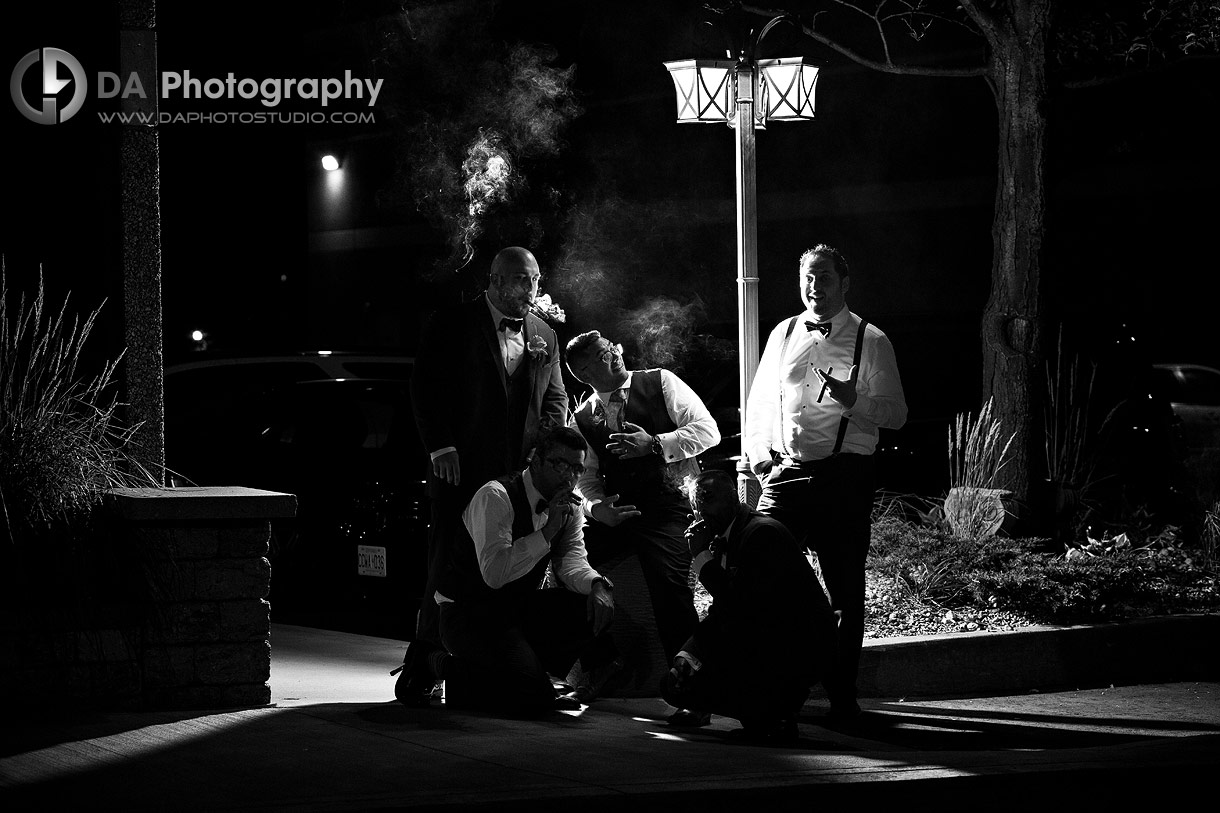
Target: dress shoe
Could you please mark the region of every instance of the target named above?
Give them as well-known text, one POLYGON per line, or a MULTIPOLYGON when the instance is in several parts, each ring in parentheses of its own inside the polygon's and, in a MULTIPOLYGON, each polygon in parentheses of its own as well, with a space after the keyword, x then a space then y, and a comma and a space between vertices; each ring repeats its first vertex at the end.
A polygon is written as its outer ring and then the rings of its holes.
POLYGON ((853 700, 831 703, 831 707, 827 715, 828 719, 835 722, 849 722, 857 720, 861 717, 862 713, 861 708, 857 702, 853 700))
POLYGON ((790 744, 799 741, 799 732, 796 719, 782 719, 762 723, 758 722, 744 723, 742 728, 729 732, 731 737, 735 740, 756 744, 764 744, 773 745, 790 744))
POLYGON ((624 668, 624 663, 621 658, 617 658, 604 665, 587 672, 581 670, 577 676, 578 669, 574 667, 573 672, 569 674, 569 679, 576 677, 575 685, 569 693, 583 704, 588 704, 601 695, 608 682, 624 668))
POLYGON ((667 722, 669 726, 690 728, 703 727, 709 725, 711 721, 711 716, 710 712, 703 712, 687 709, 678 709, 667 718, 667 722))
POLYGON ((409 643, 403 664, 400 668, 394 690, 396 699, 405 706, 416 708, 429 706, 435 679, 428 668, 427 655, 436 647, 417 641, 409 643))
POLYGON ((575 692, 572 692, 556 696, 553 707, 556 711, 579 711, 583 708, 581 701, 575 697, 575 692))

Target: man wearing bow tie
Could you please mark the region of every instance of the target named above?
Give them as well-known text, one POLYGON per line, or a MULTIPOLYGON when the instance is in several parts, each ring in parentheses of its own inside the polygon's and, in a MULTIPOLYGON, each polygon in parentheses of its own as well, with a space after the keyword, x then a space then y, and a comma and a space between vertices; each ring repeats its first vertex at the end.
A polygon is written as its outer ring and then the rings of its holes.
POLYGON ((812 685, 835 660, 835 621, 817 577, 784 525, 747 507, 738 500, 735 478, 727 472, 715 470, 701 473, 687 489, 695 520, 684 532, 698 577, 714 600, 707 615, 672 661, 672 667, 662 682, 662 696, 672 705, 705 709, 740 720, 744 737, 768 741, 794 740, 798 735, 796 719, 812 685))
POLYGON ((833 609, 841 614, 838 664, 825 681, 833 718, 852 719, 861 713, 856 698, 856 678, 864 626, 865 563, 870 539, 874 485, 873 458, 880 428, 899 429, 906 421, 907 409, 892 345, 882 331, 850 311, 845 303, 851 281, 848 263, 839 251, 821 243, 800 258, 799 287, 806 311, 779 323, 770 334, 748 397, 744 432, 749 463, 764 485, 757 510, 782 522, 800 545, 815 550, 833 609))
MULTIPOLYGON (((591 558, 597 564, 622 551, 638 555, 666 658, 673 658, 697 622, 689 580, 690 556, 682 535, 688 521, 683 480, 699 472, 696 456, 720 442, 718 426, 697 394, 672 371, 657 369, 629 371, 624 364, 621 347, 592 330, 573 339, 566 348, 566 361, 573 376, 594 390, 576 409, 572 420, 590 446, 589 462, 579 484, 591 520, 586 530, 591 558)), ((707 716, 679 711, 670 721, 675 724, 702 724, 707 716)))
POLYGON ((476 490, 490 480, 523 467, 542 423, 566 424, 567 404, 555 331, 530 310, 538 291, 541 270, 532 252, 518 246, 501 250, 492 261, 486 293, 455 308, 435 313, 425 325, 411 381, 412 400, 421 440, 432 461, 427 486, 432 505, 428 544, 428 575, 414 639, 394 693, 407 705, 425 704, 433 682, 420 665, 439 642, 437 581, 446 560, 448 543, 460 529, 460 515, 476 490))
POLYGON ((479 488, 462 514, 462 528, 452 542, 448 564, 438 583, 441 638, 445 649, 431 658, 437 675, 445 680, 446 705, 527 714, 581 708, 575 696, 558 696, 548 674, 566 674, 578 656, 588 672, 613 663, 616 652, 607 631, 615 609, 611 583, 589 566, 583 542, 581 500, 573 490, 584 468, 586 444, 578 432, 565 426, 541 433, 535 453, 527 469, 497 478, 479 488), (560 587, 539 590, 549 565, 560 587))

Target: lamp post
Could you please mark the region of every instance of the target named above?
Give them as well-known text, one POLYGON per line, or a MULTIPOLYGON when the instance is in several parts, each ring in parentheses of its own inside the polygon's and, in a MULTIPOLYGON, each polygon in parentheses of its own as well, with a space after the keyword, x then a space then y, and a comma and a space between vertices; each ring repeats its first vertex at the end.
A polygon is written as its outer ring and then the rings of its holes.
POLYGON ((741 421, 741 452, 737 462, 739 495, 752 506, 757 500, 759 485, 749 469, 744 428, 748 393, 758 365, 759 351, 755 129, 765 129, 767 122, 803 120, 814 118, 814 92, 819 69, 800 58, 757 60, 758 46, 772 28, 789 17, 781 14, 767 22, 760 30, 750 29, 745 39, 735 42, 728 52, 730 59, 686 60, 664 63, 676 86, 678 123, 725 123, 735 131, 738 337, 739 357, 739 417, 741 421))

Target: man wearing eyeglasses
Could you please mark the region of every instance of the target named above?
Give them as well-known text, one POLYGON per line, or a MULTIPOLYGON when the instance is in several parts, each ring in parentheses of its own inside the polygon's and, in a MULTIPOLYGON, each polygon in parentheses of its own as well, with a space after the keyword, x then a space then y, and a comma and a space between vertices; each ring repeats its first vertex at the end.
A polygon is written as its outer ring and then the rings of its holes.
MULTIPOLYGON (((684 536, 689 508, 683 482, 700 471, 695 457, 720 442, 719 428, 698 395, 672 371, 657 369, 628 371, 620 347, 595 330, 576 336, 566 347, 566 362, 573 376, 594 390, 576 409, 572 419, 592 450, 579 484, 591 520, 586 527, 587 545, 596 564, 623 550, 638 554, 666 659, 672 661, 698 621, 688 580, 691 560, 684 536)), ((669 718, 674 725, 706 725, 707 714, 680 709, 669 718)))
POLYGON ((437 583, 447 560, 447 547, 460 531, 460 516, 474 492, 490 479, 522 469, 542 423, 566 424, 568 402, 562 378, 556 332, 530 310, 538 293, 540 266, 531 252, 518 246, 501 250, 492 261, 486 293, 455 308, 436 312, 425 325, 411 381, 412 402, 421 439, 431 459, 427 485, 431 506, 428 546, 428 574, 414 638, 395 687, 395 696, 406 705, 426 705, 435 681, 420 666, 439 645, 437 583))
POLYGON ((573 490, 584 469, 586 444, 579 433, 568 427, 557 427, 540 435, 534 456, 526 470, 485 483, 476 493, 462 514, 462 531, 452 546, 447 567, 438 584, 441 638, 445 649, 432 657, 437 676, 445 680, 446 705, 527 714, 579 709, 581 704, 574 696, 557 694, 549 674, 566 674, 579 655, 584 669, 593 672, 613 662, 617 653, 607 631, 615 609, 611 583, 589 565, 583 541, 581 499, 573 490), (561 588, 539 589, 549 565, 561 588))

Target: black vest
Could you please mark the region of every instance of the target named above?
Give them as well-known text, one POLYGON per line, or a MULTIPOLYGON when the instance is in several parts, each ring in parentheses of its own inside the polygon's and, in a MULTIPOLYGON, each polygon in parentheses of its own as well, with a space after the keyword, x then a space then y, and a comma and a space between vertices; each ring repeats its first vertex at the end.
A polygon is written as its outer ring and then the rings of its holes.
POLYGON ((517 470, 526 464, 525 455, 529 450, 524 448, 524 430, 531 399, 531 374, 530 369, 531 361, 527 354, 521 361, 513 375, 506 375, 507 399, 506 439, 510 457, 508 464, 510 471, 517 470))
MULTIPOLYGON (((512 601, 531 591, 538 589, 545 575, 551 557, 545 557, 527 574, 497 589, 489 586, 482 577, 472 537, 462 523, 450 546, 449 564, 438 584, 438 591, 454 601, 473 602, 512 601)), ((515 541, 534 532, 533 524, 534 508, 528 504, 523 478, 520 472, 497 479, 505 486, 513 509, 512 536, 515 541)))
MULTIPOLYGON (((595 419, 592 409, 584 408, 577 411, 576 422, 592 453, 597 455, 599 470, 604 479, 607 494, 621 494, 618 504, 652 505, 686 500, 683 484, 686 478, 699 473, 699 466, 694 458, 666 463, 659 455, 651 454, 643 457, 623 459, 606 449, 611 432, 605 420, 595 419)), ((666 409, 659 368, 634 372, 622 420, 636 424, 652 435, 670 432, 677 428, 666 409)))

